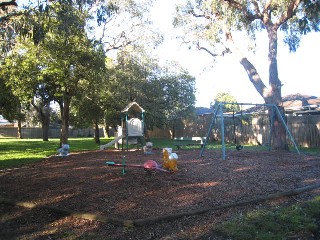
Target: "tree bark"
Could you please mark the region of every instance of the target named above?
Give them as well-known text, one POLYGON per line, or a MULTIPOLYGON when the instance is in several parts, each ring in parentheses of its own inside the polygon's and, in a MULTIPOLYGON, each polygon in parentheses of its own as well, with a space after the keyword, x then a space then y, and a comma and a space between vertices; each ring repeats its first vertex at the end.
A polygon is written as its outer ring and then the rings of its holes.
POLYGON ((70 108, 71 98, 66 92, 65 95, 63 99, 63 104, 60 104, 61 114, 62 125, 61 126, 60 145, 61 148, 62 144, 68 144, 68 138, 69 122, 70 116, 69 112, 70 108))
POLYGON ((23 139, 22 134, 22 120, 19 119, 18 122, 18 139, 23 139))
MULTIPOLYGON (((43 141, 49 141, 49 133, 50 117, 50 112, 48 117, 47 115, 41 120, 42 128, 42 135, 43 141)), ((47 114, 46 112, 45 114, 47 114)))
POLYGON ((94 136, 95 142, 96 144, 100 144, 100 139, 99 128, 98 121, 94 121, 94 130, 95 128, 94 132, 95 130, 94 136))
MULTIPOLYGON (((269 43, 269 51, 268 55, 269 65, 269 79, 270 95, 265 99, 266 103, 270 103, 276 105, 280 111, 282 117, 285 123, 286 123, 285 111, 283 106, 281 90, 282 86, 281 82, 278 77, 277 51, 277 40, 278 42, 277 33, 277 28, 273 26, 268 26, 267 24, 267 28, 269 43)), ((280 118, 281 116, 275 115, 272 132, 273 132, 272 143, 272 148, 276 150, 289 150, 286 137, 286 131, 285 127, 280 118)))
POLYGON ((35 108, 38 113, 41 122, 42 130, 42 137, 43 141, 48 141, 49 139, 49 133, 50 115, 50 106, 48 105, 44 105, 44 107, 38 106, 33 102, 32 101, 31 105, 35 108))

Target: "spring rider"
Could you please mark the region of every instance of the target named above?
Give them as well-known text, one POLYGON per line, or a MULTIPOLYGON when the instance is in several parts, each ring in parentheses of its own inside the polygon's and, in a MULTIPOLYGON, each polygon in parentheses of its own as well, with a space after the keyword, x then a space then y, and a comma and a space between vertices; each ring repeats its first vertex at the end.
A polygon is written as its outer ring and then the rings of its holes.
POLYGON ((168 170, 171 171, 176 172, 178 170, 177 165, 177 161, 178 157, 176 153, 172 153, 172 149, 170 148, 164 148, 163 151, 163 168, 168 170))

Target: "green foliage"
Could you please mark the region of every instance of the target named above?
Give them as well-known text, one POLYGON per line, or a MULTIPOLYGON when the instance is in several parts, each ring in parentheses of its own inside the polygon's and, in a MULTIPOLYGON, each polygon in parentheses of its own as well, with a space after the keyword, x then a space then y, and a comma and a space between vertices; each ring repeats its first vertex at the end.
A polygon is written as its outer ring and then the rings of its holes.
POLYGON ((218 103, 229 103, 224 105, 224 111, 227 112, 236 112, 240 111, 240 106, 236 104, 230 104, 233 103, 237 103, 237 101, 234 96, 233 96, 228 93, 222 92, 223 93, 218 93, 214 98, 214 104, 213 103, 211 103, 211 107, 212 106, 215 104, 218 103))
POLYGON ((105 95, 111 95, 112 97, 106 98, 105 104, 106 116, 106 122, 108 126, 116 126, 120 121, 120 112, 129 102, 134 101, 138 102, 146 111, 145 117, 147 128, 151 129, 156 126, 161 127, 186 116, 192 113, 195 100, 195 79, 177 64, 172 64, 171 68, 161 68, 154 59, 150 58, 142 49, 138 53, 127 48, 118 54, 117 64, 112 69, 108 69, 108 81, 107 88, 104 92, 105 95))
POLYGON ((205 41, 207 46, 209 45, 212 53, 220 53, 229 47, 224 35, 229 32, 246 32, 250 39, 255 40, 255 34, 268 27, 274 26, 281 29, 285 34, 284 42, 288 44, 290 51, 295 51, 299 45, 300 40, 302 35, 314 31, 319 31, 320 21, 320 1, 306 0, 300 1, 299 5, 294 5, 292 1, 273 1, 269 4, 264 1, 230 1, 214 0, 206 1, 190 0, 185 4, 177 7, 177 14, 173 23, 178 27, 183 27, 186 34, 182 37, 186 42, 190 42, 199 47, 205 41))
POLYGON ((303 205, 294 205, 290 207, 276 209, 271 211, 262 211, 262 210, 250 212, 245 216, 235 220, 229 221, 220 225, 215 229, 224 235, 233 239, 259 239, 263 240, 272 239, 285 239, 291 235, 314 232, 317 229, 316 218, 320 216, 320 199, 319 197, 303 205))

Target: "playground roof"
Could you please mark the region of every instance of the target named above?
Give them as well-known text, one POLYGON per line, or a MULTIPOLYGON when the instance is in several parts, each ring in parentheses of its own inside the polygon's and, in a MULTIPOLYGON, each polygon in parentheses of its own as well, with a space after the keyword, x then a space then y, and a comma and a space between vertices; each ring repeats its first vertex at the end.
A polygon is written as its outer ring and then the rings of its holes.
POLYGON ((132 102, 128 104, 122 111, 123 112, 128 112, 131 108, 135 111, 138 112, 145 112, 145 111, 139 104, 135 102, 132 102))

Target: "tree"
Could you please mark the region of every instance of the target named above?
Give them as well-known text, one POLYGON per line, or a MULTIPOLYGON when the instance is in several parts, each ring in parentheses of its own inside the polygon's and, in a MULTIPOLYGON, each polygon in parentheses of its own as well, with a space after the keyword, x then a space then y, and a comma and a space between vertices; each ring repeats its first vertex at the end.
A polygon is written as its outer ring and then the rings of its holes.
POLYGON ((231 111, 236 112, 240 110, 240 109, 239 105, 234 105, 229 103, 238 103, 237 102, 236 98, 228 93, 222 92, 223 93, 218 93, 214 98, 214 104, 212 103, 209 105, 213 106, 215 103, 219 103, 224 102, 228 103, 224 105, 224 111, 229 112, 231 111))
MULTIPOLYGON (((206 1, 196 0, 189 0, 186 5, 179 8, 177 17, 175 20, 175 26, 184 26, 188 36, 193 36, 185 40, 194 44, 200 49, 205 51, 215 58, 231 53, 237 56, 240 63, 247 73, 249 79, 257 91, 267 104, 273 104, 278 106, 284 118, 284 110, 282 104, 282 98, 281 91, 282 85, 278 75, 277 55, 278 33, 281 29, 286 34, 284 40, 288 45, 292 52, 299 46, 299 41, 302 35, 312 31, 319 31, 320 17, 320 2, 311 0, 258 1, 258 0, 247 1, 243 0, 210 0, 206 1), (246 33, 251 39, 255 40, 255 34, 263 29, 267 31, 269 50, 268 56, 269 64, 269 82, 268 86, 263 82, 257 70, 241 50, 240 42, 237 46, 236 32, 246 33)), ((288 149, 286 142, 286 133, 285 128, 279 118, 275 118, 273 126, 273 149, 285 150, 288 149)))
POLYGON ((38 113, 38 118, 42 124, 43 136, 43 141, 48 141, 48 135, 50 119, 50 103, 53 99, 52 95, 49 93, 55 90, 50 89, 49 85, 41 81, 41 68, 42 64, 39 60, 39 49, 29 41, 27 40, 22 43, 16 42, 16 46, 6 58, 2 70, 3 74, 6 74, 6 86, 9 87, 13 95, 19 100, 20 104, 30 107, 31 104, 38 113))
POLYGON ((160 79, 162 86, 164 94, 164 102, 165 110, 166 122, 171 128, 171 134, 173 139, 175 136, 175 129, 177 124, 181 124, 182 119, 186 118, 194 113, 195 95, 195 78, 190 75, 187 71, 183 69, 178 64, 172 64, 170 68, 165 70, 160 79))
POLYGON ((96 143, 100 145, 99 125, 104 123, 104 110, 106 105, 108 105, 108 101, 110 96, 108 93, 108 84, 109 86, 105 65, 105 56, 103 51, 98 49, 94 58, 96 59, 96 66, 100 66, 99 71, 96 69, 90 69, 91 73, 91 80, 86 89, 82 93, 78 92, 72 102, 71 117, 71 122, 73 126, 80 127, 89 127, 93 126, 95 130, 94 138, 96 143))
POLYGON ((134 101, 138 102, 145 110, 145 125, 148 130, 154 127, 174 126, 176 122, 194 112, 195 94, 195 79, 184 69, 176 63, 171 63, 167 65, 171 67, 160 67, 155 59, 150 58, 143 48, 139 48, 138 52, 129 47, 119 52, 117 60, 112 71, 109 70, 108 90, 104 90, 105 94, 110 94, 108 101, 105 105, 106 120, 107 126, 111 126, 116 127, 120 120, 120 112, 129 102, 134 101))
POLYGON ((0 114, 4 116, 8 121, 12 122, 15 120, 19 121, 18 122, 18 138, 22 138, 21 122, 24 120, 25 116, 22 110, 22 104, 17 96, 15 96, 11 90, 12 89, 5 84, 5 79, 6 75, 1 71, 0 84, 0 114))
POLYGON ((100 58, 97 63, 98 46, 104 46, 104 51, 107 52, 113 49, 118 49, 133 43, 131 36, 137 38, 139 31, 134 31, 139 26, 144 25, 143 15, 148 4, 143 5, 143 3, 137 4, 133 1, 126 1, 122 0, 112 1, 100 1, 96 2, 86 0, 78 1, 71 1, 60 0, 56 1, 38 1, 38 5, 30 7, 21 17, 17 23, 20 36, 26 39, 32 39, 34 44, 38 47, 39 51, 37 53, 41 62, 38 66, 41 71, 39 78, 41 85, 51 90, 50 95, 59 105, 61 109, 61 144, 68 142, 68 131, 72 98, 88 89, 89 84, 97 77, 96 73, 100 71, 103 65, 100 58), (92 30, 96 27, 93 20, 95 20, 97 25, 103 29, 94 33, 102 33, 100 37, 92 37, 92 30), (110 28, 109 23, 115 24, 115 20, 117 16, 123 16, 118 23, 119 29, 115 25, 110 28), (124 28, 119 33, 122 26, 124 28))

